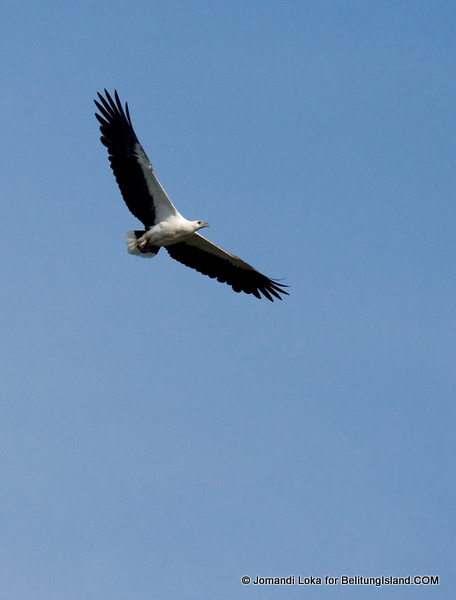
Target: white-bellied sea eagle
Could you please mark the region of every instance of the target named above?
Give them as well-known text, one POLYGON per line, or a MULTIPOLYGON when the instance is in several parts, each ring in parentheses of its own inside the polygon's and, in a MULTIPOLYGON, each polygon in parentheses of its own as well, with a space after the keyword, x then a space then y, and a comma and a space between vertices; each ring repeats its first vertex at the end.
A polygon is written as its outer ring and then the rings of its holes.
POLYGON ((127 235, 128 253, 144 257, 154 257, 161 247, 165 247, 171 257, 203 274, 229 284, 235 292, 244 292, 260 298, 262 294, 271 301, 281 298, 280 294, 288 294, 282 284, 265 276, 238 257, 225 251, 196 232, 210 224, 202 221, 188 221, 178 212, 168 197, 156 176, 152 166, 133 129, 127 103, 124 110, 116 90, 113 99, 105 89, 105 97, 98 93, 99 101, 94 101, 101 114, 95 115, 100 124, 101 142, 107 147, 110 163, 124 200, 131 213, 143 223, 145 229, 140 231, 130 231, 127 235))

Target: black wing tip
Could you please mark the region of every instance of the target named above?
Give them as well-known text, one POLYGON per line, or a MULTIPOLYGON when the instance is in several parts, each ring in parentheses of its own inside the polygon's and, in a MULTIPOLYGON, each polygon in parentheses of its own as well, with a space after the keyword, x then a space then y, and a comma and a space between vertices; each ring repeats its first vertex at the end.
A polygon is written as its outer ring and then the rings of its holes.
MULTIPOLYGON (((114 104, 112 97, 105 87, 104 90, 104 94, 106 98, 99 92, 97 92, 97 95, 101 102, 104 104, 107 100, 111 105, 114 104)), ((118 94, 116 88, 114 91, 114 95, 116 99, 117 101, 118 99, 118 94)))
POLYGON ((116 88, 114 91, 114 99, 105 87, 104 91, 105 97, 98 91, 97 94, 99 101, 94 98, 94 102, 103 116, 102 118, 96 112, 95 115, 101 124, 105 124, 103 118, 109 122, 115 116, 125 119, 130 126, 132 126, 128 105, 128 103, 125 103, 125 110, 123 107, 116 88))
POLYGON ((289 296, 289 293, 283 288, 290 287, 280 283, 276 280, 265 278, 265 281, 255 284, 246 284, 242 285, 231 283, 230 284, 235 292, 243 292, 247 294, 251 294, 259 299, 265 298, 272 302, 275 300, 282 300, 281 294, 289 296))
MULTIPOLYGON (((281 294, 289 296, 289 293, 283 288, 290 287, 286 285, 279 283, 278 280, 269 280, 267 285, 262 288, 259 288, 257 291, 261 292, 266 298, 272 302, 274 302, 274 299, 282 300, 281 294)), ((255 294, 257 298, 261 298, 261 296, 255 294)))

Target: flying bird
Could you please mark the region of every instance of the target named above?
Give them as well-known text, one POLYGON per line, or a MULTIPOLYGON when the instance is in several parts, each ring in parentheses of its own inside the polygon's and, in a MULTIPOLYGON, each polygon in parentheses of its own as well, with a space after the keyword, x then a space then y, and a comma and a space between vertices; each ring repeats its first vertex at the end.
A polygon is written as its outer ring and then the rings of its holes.
POLYGON ((288 294, 284 285, 265 276, 238 257, 224 250, 200 235, 197 231, 210 225, 202 220, 188 221, 176 209, 161 185, 145 152, 134 132, 127 103, 123 108, 116 90, 113 97, 105 90, 105 97, 98 93, 99 101, 94 100, 100 114, 94 113, 100 124, 101 141, 108 151, 110 163, 124 200, 131 213, 143 223, 145 229, 127 232, 128 253, 143 257, 154 257, 162 246, 166 248, 171 257, 185 265, 231 286, 235 292, 243 292, 262 298, 261 294, 271 301, 281 299, 281 294, 288 294))

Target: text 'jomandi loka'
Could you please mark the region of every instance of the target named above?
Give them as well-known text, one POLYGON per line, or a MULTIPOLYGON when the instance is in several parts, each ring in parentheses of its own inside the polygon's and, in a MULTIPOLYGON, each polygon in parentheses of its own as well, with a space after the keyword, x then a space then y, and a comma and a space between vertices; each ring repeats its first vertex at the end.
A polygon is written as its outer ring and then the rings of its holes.
POLYGON ((287 577, 261 577, 257 575, 255 579, 251 583, 255 585, 322 585, 322 577, 307 576, 305 577, 300 575, 296 577, 295 575, 291 575, 287 577))

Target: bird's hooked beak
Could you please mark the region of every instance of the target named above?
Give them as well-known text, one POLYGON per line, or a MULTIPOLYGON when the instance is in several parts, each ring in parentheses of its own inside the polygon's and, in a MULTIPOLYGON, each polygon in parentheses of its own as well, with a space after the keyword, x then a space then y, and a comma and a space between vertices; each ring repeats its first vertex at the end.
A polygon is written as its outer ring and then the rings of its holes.
POLYGON ((206 227, 210 227, 210 224, 206 222, 203 222, 202 228, 203 226, 203 228, 206 227))

